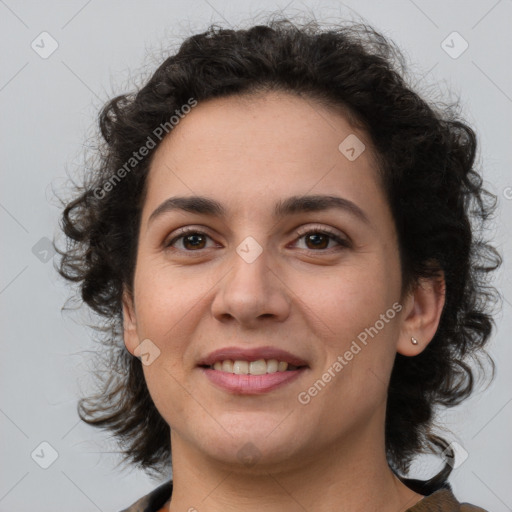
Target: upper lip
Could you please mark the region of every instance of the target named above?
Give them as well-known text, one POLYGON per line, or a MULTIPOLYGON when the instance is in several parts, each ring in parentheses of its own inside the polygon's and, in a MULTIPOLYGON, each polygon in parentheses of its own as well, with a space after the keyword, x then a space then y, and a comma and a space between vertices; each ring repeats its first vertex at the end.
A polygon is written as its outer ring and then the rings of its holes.
POLYGON ((274 359, 285 362, 295 366, 307 366, 307 362, 291 353, 271 346, 252 348, 252 349, 233 347, 226 347, 214 351, 198 362, 198 366, 210 366, 219 361, 230 360, 238 360, 251 362, 263 359, 267 360, 274 359))

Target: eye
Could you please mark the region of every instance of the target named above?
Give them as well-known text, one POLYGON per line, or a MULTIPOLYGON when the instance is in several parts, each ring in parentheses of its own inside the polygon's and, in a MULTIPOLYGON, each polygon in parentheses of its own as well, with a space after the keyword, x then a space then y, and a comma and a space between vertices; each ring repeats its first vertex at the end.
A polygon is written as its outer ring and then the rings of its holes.
MULTIPOLYGON (((330 242, 335 241, 337 246, 346 248, 350 247, 350 242, 342 237, 337 233, 326 228, 311 228, 305 231, 297 232, 298 240, 305 239, 306 246, 305 250, 313 252, 322 252, 326 250, 333 249, 333 247, 328 247, 330 242)), ((169 242, 165 243, 166 248, 170 247, 188 252, 195 252, 206 248, 207 239, 212 238, 204 232, 193 228, 184 228, 179 230, 177 236, 173 237, 169 242), (181 242, 181 247, 176 247, 177 242, 181 242)))
POLYGON ((182 246, 177 248, 180 250, 184 250, 190 252, 201 249, 205 248, 206 239, 210 238, 207 234, 203 232, 196 229, 190 228, 185 228, 179 231, 179 235, 175 237, 171 240, 169 242, 165 243, 165 247, 171 247, 175 245, 177 241, 181 241, 182 246))
POLYGON ((306 231, 298 232, 299 237, 298 240, 304 239, 306 245, 305 249, 314 252, 319 252, 331 249, 334 247, 328 247, 330 242, 335 241, 339 247, 347 248, 351 246, 348 240, 343 238, 337 233, 326 228, 311 228, 306 231))

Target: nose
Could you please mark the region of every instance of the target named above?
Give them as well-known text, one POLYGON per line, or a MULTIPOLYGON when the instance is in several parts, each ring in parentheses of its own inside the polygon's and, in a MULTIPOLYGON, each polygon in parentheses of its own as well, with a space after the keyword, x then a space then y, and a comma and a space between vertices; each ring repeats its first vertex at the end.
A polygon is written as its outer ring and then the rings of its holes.
POLYGON ((290 291, 288 287, 283 281, 283 276, 278 274, 278 270, 271 269, 269 251, 264 250, 254 261, 246 260, 234 251, 232 260, 227 264, 231 264, 231 269, 220 282, 219 287, 212 304, 212 314, 218 320, 225 323, 236 321, 242 326, 249 328, 255 328, 270 320, 276 322, 284 322, 290 313, 290 291))

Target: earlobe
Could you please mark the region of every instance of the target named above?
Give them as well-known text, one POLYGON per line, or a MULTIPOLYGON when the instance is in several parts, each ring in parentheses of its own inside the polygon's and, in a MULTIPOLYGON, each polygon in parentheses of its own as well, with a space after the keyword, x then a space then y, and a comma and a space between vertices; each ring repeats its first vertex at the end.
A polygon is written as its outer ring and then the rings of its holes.
POLYGON ((135 309, 133 295, 125 288, 123 292, 122 300, 123 318, 123 336, 125 345, 128 351, 133 355, 135 350, 139 343, 137 332, 137 327, 135 309))
POLYGON ((433 338, 438 328, 445 301, 445 294, 446 296, 444 273, 439 276, 430 278, 421 278, 414 290, 410 293, 408 304, 403 321, 397 346, 397 352, 405 356, 413 357, 417 355, 423 351, 433 338))

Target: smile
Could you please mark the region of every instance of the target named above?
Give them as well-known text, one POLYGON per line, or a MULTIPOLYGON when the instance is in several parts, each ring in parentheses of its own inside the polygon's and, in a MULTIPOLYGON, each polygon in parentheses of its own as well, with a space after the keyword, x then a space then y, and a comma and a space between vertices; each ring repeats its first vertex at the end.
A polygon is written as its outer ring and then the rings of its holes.
MULTIPOLYGON (((234 370, 229 371, 207 367, 201 367, 199 368, 212 384, 216 387, 233 394, 248 395, 258 395, 270 392, 291 383, 302 375, 309 368, 305 367, 293 367, 293 369, 286 363, 282 364, 282 369, 286 364, 287 368, 266 373, 255 374, 251 373, 233 373, 240 369, 246 372, 251 370, 247 361, 230 361, 234 370), (237 363, 243 363, 238 366, 237 363)), ((256 371, 262 371, 264 362, 266 368, 268 368, 267 363, 263 359, 263 363, 259 363, 256 371)), ((271 369, 276 366, 270 359, 270 365, 271 369)), ((224 366, 226 361, 217 364, 224 366)))
POLYGON ((272 346, 267 346, 255 348, 227 347, 215 351, 198 361, 198 368, 213 386, 233 394, 251 395, 264 394, 291 383, 305 372, 310 369, 307 361, 298 356, 272 346))
POLYGON ((209 367, 215 370, 238 375, 264 375, 279 372, 292 371, 297 369, 298 367, 290 364, 285 361, 279 361, 276 359, 268 359, 270 360, 260 359, 255 361, 235 360, 235 361, 229 359, 222 361, 217 361, 209 367))

